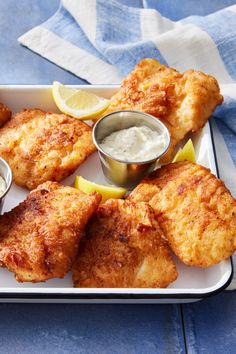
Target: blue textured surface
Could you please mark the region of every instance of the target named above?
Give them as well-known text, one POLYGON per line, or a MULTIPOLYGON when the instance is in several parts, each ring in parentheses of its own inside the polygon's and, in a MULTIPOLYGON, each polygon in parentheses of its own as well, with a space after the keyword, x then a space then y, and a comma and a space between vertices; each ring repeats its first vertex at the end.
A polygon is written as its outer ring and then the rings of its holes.
POLYGON ((0 84, 51 84, 53 80, 75 84, 85 83, 86 82, 60 68, 18 44, 17 38, 24 33, 33 27, 42 23, 55 13, 59 5, 59 0, 41 0, 23 0, 19 1, 15 0, 0 0, 0 84))
POLYGON ((202 1, 192 0, 181 0, 181 2, 176 0, 143 0, 144 7, 154 8, 159 11, 162 15, 167 17, 175 21, 193 15, 204 16, 216 11, 221 10, 221 9, 235 4, 235 0, 206 0, 202 1))
POLYGON ((194 304, 184 305, 184 318, 187 342, 188 353, 193 354, 197 353, 204 354, 231 354, 235 353, 236 343, 236 291, 232 292, 224 292, 205 301, 194 304))
MULTIPOLYGON (((185 352, 183 330, 181 316, 181 306, 175 305, 83 305, 10 304, 0 304, 1 319, 0 324, 0 353, 9 354, 61 353, 106 354, 148 354, 157 353, 172 354, 185 352)), ((59 0, 0 0, 0 84, 30 84, 51 83, 54 79, 69 83, 84 83, 81 80, 21 46, 16 41, 17 37, 29 29, 50 17, 57 10, 59 0)), ((182 305, 185 327, 185 333, 187 346, 189 354, 202 353, 211 354, 234 353, 236 342, 236 316, 235 312, 236 304, 235 292, 227 293, 225 292, 217 296, 195 304, 182 305)), ((166 13, 168 4, 174 1, 158 0, 156 2, 166 13)), ((142 1, 137 0, 121 1, 132 6, 141 6, 142 1)), ((189 10, 189 6, 184 7, 182 2, 183 18, 189 10)), ((223 7, 224 1, 214 1, 215 5, 223 7)), ((193 8, 197 2, 189 1, 193 8)), ((174 11, 172 5, 170 13, 174 11)))
POLYGON ((57 305, 0 305, 1 316, 4 314, 4 321, 0 322, 1 343, 0 352, 9 354, 22 353, 39 353, 50 354, 61 353, 118 354, 153 354, 157 353, 176 354, 185 354, 179 310, 177 306, 165 305, 161 306, 113 305, 57 305), (12 342, 8 339, 12 338, 12 342))

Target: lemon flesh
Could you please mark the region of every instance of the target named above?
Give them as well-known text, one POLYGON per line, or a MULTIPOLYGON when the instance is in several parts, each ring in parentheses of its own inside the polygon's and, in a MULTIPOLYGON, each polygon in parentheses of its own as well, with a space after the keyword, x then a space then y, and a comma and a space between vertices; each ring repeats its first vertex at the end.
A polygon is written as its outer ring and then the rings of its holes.
POLYGON ((189 139, 185 145, 184 146, 184 147, 179 149, 179 150, 175 156, 173 160, 173 162, 183 161, 185 160, 196 163, 196 161, 195 150, 191 139, 189 139))
POLYGON ((123 198, 127 190, 124 188, 112 186, 102 185, 89 181, 80 176, 76 176, 75 181, 75 185, 74 183, 75 188, 79 189, 85 193, 88 194, 92 194, 90 193, 96 192, 100 193, 102 195, 102 199, 101 203, 103 203, 107 200, 111 198, 123 198))
POLYGON ((80 89, 70 88, 65 86, 59 82, 55 81, 54 83, 53 81, 52 94, 55 102, 57 106, 62 112, 71 116, 75 118, 83 120, 88 119, 93 119, 95 118, 108 108, 110 101, 104 98, 98 96, 94 94, 80 89))

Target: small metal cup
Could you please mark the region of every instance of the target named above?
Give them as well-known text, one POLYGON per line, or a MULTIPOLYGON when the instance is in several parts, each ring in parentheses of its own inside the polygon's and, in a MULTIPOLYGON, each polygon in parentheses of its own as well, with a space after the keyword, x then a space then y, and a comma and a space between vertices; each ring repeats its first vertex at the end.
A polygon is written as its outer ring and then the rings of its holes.
POLYGON ((93 140, 99 152, 100 159, 104 175, 111 182, 116 185, 130 189, 137 185, 142 178, 152 171, 153 171, 159 159, 168 149, 170 142, 170 135, 168 130, 162 122, 156 118, 148 114, 137 111, 125 110, 123 111, 118 111, 108 114, 99 120, 93 127, 93 140), (115 158, 103 150, 100 145, 105 137, 116 131, 129 128, 134 126, 147 126, 152 129, 165 134, 166 138, 166 143, 161 154, 159 154, 154 158, 150 160, 130 161, 126 161, 115 158))
POLYGON ((0 157, 0 176, 5 180, 6 184, 6 189, 4 193, 0 196, 0 213, 2 212, 2 208, 4 203, 4 200, 6 195, 10 189, 12 182, 12 172, 10 167, 5 160, 0 157))

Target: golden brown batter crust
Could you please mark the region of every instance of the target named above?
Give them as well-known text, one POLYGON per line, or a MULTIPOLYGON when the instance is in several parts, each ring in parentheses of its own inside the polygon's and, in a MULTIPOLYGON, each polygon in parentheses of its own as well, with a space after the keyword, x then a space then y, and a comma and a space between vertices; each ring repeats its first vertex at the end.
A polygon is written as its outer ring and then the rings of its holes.
POLYGON ((102 197, 97 193, 89 196, 74 188, 68 187, 64 187, 55 182, 46 182, 33 191, 28 195, 27 199, 11 211, 0 216, 0 264, 8 268, 9 271, 14 272, 18 281, 23 282, 37 282, 44 281, 51 278, 63 278, 70 269, 76 257, 80 239, 87 221, 96 210, 102 197))
POLYGON ((83 122, 63 114, 47 113, 38 109, 28 109, 16 114, 0 131, 0 156, 4 158, 9 164, 12 169, 15 183, 21 186, 25 186, 29 189, 34 189, 40 184, 47 181, 55 181, 59 182, 74 172, 90 154, 96 150, 92 141, 91 128, 83 122))
POLYGON ((118 92, 112 97, 110 106, 104 114, 117 110, 139 110, 153 115, 161 120, 167 127, 171 135, 171 145, 167 154, 163 157, 162 161, 169 162, 174 148, 185 136, 188 132, 195 132, 202 128, 216 107, 223 102, 223 98, 221 94, 217 80, 212 76, 193 70, 188 70, 182 74, 170 67, 163 65, 154 59, 143 59, 124 80, 118 92))
POLYGON ((162 167, 154 172, 137 186, 128 198, 134 202, 144 201, 149 203, 156 212, 157 219, 167 239, 170 246, 175 253, 185 264, 193 266, 206 267, 218 263, 232 255, 236 248, 236 202, 222 181, 218 179, 205 167, 190 162, 185 161, 170 164, 162 167))
POLYGON ((162 233, 154 217, 154 212, 147 203, 139 203, 135 204, 129 201, 110 199, 105 204, 101 205, 88 224, 86 230, 86 235, 82 240, 77 261, 73 268, 73 278, 75 287, 136 287, 166 287, 177 278, 177 271, 174 263, 170 255, 168 248, 161 238, 162 233))

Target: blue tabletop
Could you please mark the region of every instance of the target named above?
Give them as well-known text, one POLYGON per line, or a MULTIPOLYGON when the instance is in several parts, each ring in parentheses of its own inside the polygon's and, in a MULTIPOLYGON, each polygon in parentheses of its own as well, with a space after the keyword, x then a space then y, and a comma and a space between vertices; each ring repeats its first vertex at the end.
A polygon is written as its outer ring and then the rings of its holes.
MULTIPOLYGON (((236 337, 236 316, 235 312, 236 304, 235 292, 224 292, 216 296, 193 304, 179 305, 74 305, 66 304, 0 304, 1 319, 0 324, 0 353, 51 353, 96 353, 103 354, 119 353, 123 354, 182 353, 235 353, 236 337)), ((0 0, 0 84, 50 84, 54 79, 66 83, 85 83, 85 82, 28 50, 17 43, 17 38, 29 29, 44 21, 55 12, 59 4, 59 0, 0 0)), ((176 13, 173 9, 174 0, 145 0, 122 0, 122 2, 134 6, 141 6, 149 4, 157 8, 165 15, 175 19, 191 14, 191 10, 201 14, 201 8, 195 0, 184 0, 181 4, 182 10, 176 18, 176 13)), ((213 1, 206 0, 210 6, 214 3, 215 9, 235 2, 229 0, 219 1, 213 1)))

